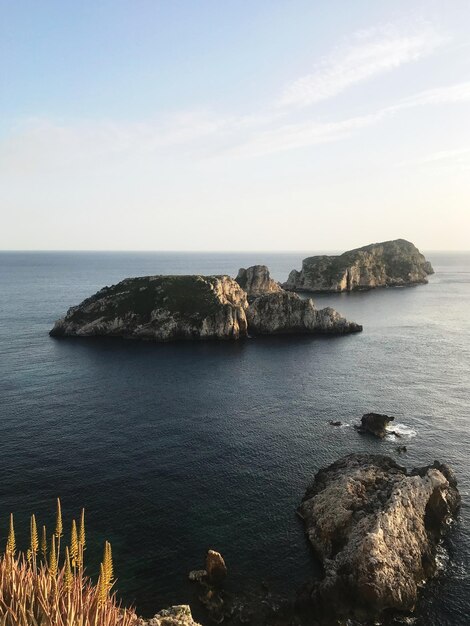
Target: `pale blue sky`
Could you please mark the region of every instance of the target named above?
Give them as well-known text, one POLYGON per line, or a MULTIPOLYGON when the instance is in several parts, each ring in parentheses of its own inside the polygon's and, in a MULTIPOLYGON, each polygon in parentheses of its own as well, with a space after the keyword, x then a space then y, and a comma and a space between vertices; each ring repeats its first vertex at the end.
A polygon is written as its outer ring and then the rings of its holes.
POLYGON ((344 249, 379 240, 405 236, 424 249, 470 249, 470 3, 466 0, 399 1, 216 0, 0 1, 0 249, 295 250, 344 249))

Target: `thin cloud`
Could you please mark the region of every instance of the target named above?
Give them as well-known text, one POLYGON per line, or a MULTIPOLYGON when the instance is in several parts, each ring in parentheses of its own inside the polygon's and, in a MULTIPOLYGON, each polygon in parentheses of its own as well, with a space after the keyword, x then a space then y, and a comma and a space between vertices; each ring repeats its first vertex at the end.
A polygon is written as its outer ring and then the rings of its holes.
POLYGON ((238 146, 233 149, 232 154, 239 156, 253 157, 340 140, 348 137, 358 130, 371 126, 403 110, 424 106, 470 102, 470 81, 419 92, 411 97, 405 98, 392 105, 366 115, 349 118, 333 122, 321 122, 311 121, 294 124, 285 124, 279 127, 261 132, 252 136, 246 144, 238 146))
POLYGON ((269 111, 259 114, 240 116, 222 116, 209 112, 183 112, 137 123, 119 123, 108 121, 86 121, 63 123, 34 119, 16 127, 11 135, 0 143, 0 164, 3 172, 15 170, 24 173, 42 168, 62 168, 77 162, 87 163, 93 161, 103 164, 108 160, 139 159, 143 162, 152 158, 171 159, 200 159, 225 157, 249 158, 342 140, 404 110, 425 106, 444 105, 455 103, 470 102, 470 82, 463 82, 422 91, 374 112, 341 120, 323 122, 313 118, 291 122, 292 112, 269 111))
POLYGON ((436 166, 440 168, 460 170, 468 170, 470 167, 470 148, 466 147, 464 148, 452 149, 437 151, 413 160, 409 160, 398 163, 398 167, 408 167, 412 165, 436 166))
POLYGON ((425 90, 413 96, 406 98, 394 108, 409 108, 423 105, 468 102, 470 99, 470 82, 463 82, 452 85, 425 90))
POLYGON ((332 97, 352 86, 411 62, 416 61, 430 54, 447 39, 428 26, 415 33, 405 35, 397 33, 395 28, 388 26, 383 28, 360 33, 353 37, 354 43, 336 50, 329 56, 322 59, 313 72, 296 80, 285 88, 279 104, 283 107, 304 107, 332 97))

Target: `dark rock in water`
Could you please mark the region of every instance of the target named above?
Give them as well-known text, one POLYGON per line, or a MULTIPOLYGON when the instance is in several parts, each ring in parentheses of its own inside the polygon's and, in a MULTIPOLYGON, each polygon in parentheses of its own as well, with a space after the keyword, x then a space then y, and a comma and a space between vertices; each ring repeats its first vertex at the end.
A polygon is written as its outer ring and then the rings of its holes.
POLYGON ((191 582, 204 582, 207 578, 207 572, 204 568, 199 570, 193 570, 189 573, 188 577, 191 582))
POLYGON ((281 292, 282 290, 281 286, 270 277, 269 269, 264 265, 257 265, 246 268, 242 268, 241 267, 235 280, 247 294, 249 301, 264 294, 281 292))
POLYGON ((330 420, 329 423, 330 425, 335 426, 341 426, 342 424, 342 422, 340 421, 330 420))
POLYGON ((225 603, 221 594, 214 588, 207 586, 199 597, 199 599, 207 611, 211 620, 216 623, 220 623, 224 621, 225 617, 224 607, 225 603))
POLYGON ((332 308, 317 309, 311 299, 302 299, 296 294, 282 291, 282 292, 268 294, 255 299, 248 308, 246 313, 250 332, 257 334, 342 334, 362 331, 362 326, 353 322, 348 321, 332 308))
POLYGON ((369 433, 379 438, 384 438, 388 432, 386 427, 390 422, 394 420, 394 417, 376 413, 366 413, 361 419, 361 425, 356 427, 359 433, 369 433))
POLYGON ((300 508, 309 540, 324 564, 324 578, 313 586, 310 594, 312 605, 319 613, 336 618, 375 619, 385 612, 395 611, 410 612, 415 608, 420 584, 436 572, 436 549, 440 539, 447 529, 459 506, 460 498, 454 474, 448 467, 438 463, 409 472, 388 456, 352 454, 319 471, 305 495, 300 508))
POLYGON ((407 286, 427 283, 427 275, 434 273, 431 265, 412 243, 402 239, 372 244, 346 252, 338 256, 313 256, 303 260, 301 271, 292 270, 286 283, 282 284, 284 288, 292 291, 337 292, 376 288, 377 287, 407 286))
POLYGON ((219 552, 212 550, 208 550, 206 558, 206 568, 207 576, 209 583, 213 585, 220 586, 226 578, 227 574, 227 568, 224 560, 222 556, 219 552))
POLYGON ((407 447, 405 446, 397 446, 397 448, 396 449, 399 454, 408 452, 407 451, 407 447))

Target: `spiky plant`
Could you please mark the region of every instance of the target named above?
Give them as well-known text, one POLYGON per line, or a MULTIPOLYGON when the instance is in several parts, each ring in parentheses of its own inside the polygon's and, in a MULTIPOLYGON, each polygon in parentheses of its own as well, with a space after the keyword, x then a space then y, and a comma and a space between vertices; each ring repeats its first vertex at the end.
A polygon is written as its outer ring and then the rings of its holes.
POLYGON ((82 508, 81 512, 79 528, 78 535, 79 547, 77 561, 77 565, 80 569, 83 566, 84 554, 86 547, 85 521, 85 510, 86 509, 82 508))
POLYGON ((57 574, 58 566, 58 562, 56 550, 56 539, 55 535, 52 535, 51 540, 51 547, 49 559, 49 573, 51 577, 55 578, 57 574))
POLYGON ((55 536, 57 539, 57 554, 60 558, 60 541, 63 534, 63 525, 62 518, 61 503, 59 498, 57 498, 56 521, 55 536))
POLYGON ((10 515, 9 530, 6 547, 6 554, 11 557, 15 556, 16 548, 16 543, 14 527, 14 520, 12 512, 10 515))
POLYGON ((47 534, 46 527, 44 524, 42 528, 41 547, 41 552, 44 564, 45 563, 47 562, 47 534))
POLYGON ((70 555, 73 567, 75 568, 77 565, 77 561, 79 553, 79 544, 77 528, 75 520, 73 520, 72 523, 71 533, 70 546, 70 555))
POLYGON ((32 563, 34 568, 36 568, 36 559, 39 547, 39 542, 35 515, 34 514, 31 516, 30 527, 30 546, 29 551, 30 549, 32 563))
POLYGON ((64 582, 66 590, 69 591, 72 589, 73 581, 73 576, 72 571, 69 550, 66 546, 65 557, 64 582))
MULTIPOLYGON (((30 526, 31 536, 29 551, 31 557, 29 561, 20 553, 16 554, 16 544, 12 515, 10 521, 10 528, 5 555, 0 556, 0 626, 137 626, 137 616, 133 610, 122 609, 116 599, 116 594, 110 592, 113 585, 113 567, 111 545, 106 542, 97 586, 93 584, 89 577, 85 576, 82 567, 74 572, 71 560, 71 548, 66 546, 63 559, 59 559, 57 531, 51 537, 49 558, 34 568, 32 561, 32 554, 38 552, 39 546, 35 519, 31 518, 30 526)), ((83 533, 78 532, 79 553, 83 554, 84 536, 84 518, 82 513, 80 528, 83 528, 83 533)), ((47 555, 46 530, 43 525, 40 552, 47 555)))
POLYGON ((109 589, 112 587, 113 575, 114 574, 113 569, 113 564, 111 544, 107 540, 105 544, 103 560, 103 567, 105 576, 105 580, 107 588, 109 589))

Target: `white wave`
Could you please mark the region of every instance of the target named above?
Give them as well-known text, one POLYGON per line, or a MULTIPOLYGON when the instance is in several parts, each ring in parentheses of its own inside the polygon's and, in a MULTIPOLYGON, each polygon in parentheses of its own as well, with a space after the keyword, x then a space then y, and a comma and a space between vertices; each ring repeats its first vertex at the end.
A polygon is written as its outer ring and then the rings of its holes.
POLYGON ((417 431, 414 429, 404 424, 400 423, 391 423, 387 428, 388 431, 392 431, 389 433, 393 436, 396 432, 399 436, 399 438, 412 438, 417 435, 417 431))

